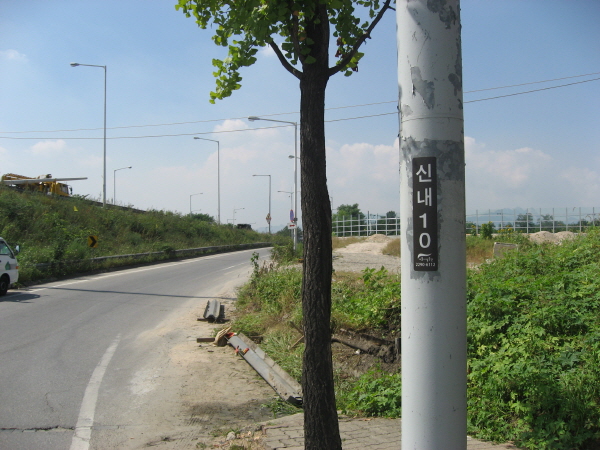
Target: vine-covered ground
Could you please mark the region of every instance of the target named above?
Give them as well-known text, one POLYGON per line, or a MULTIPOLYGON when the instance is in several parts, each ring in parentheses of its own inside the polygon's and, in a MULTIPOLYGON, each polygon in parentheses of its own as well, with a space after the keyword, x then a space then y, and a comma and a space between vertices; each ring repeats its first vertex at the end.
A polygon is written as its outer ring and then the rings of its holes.
MULTIPOLYGON (((483 263, 468 273, 468 432, 474 437, 502 442, 513 441, 519 448, 570 450, 596 449, 600 439, 600 276, 600 232, 590 229, 587 234, 559 243, 537 243, 520 235, 506 236, 502 240, 520 243, 518 251, 507 252, 503 258, 483 263)), ((299 379, 302 349, 297 328, 301 324, 300 291, 301 276, 298 269, 288 266, 257 267, 252 279, 242 290, 238 307, 240 314, 235 326, 247 334, 263 336, 262 347, 288 371, 299 379)), ((333 276, 332 332, 342 328, 366 332, 390 339, 400 336, 400 277, 385 270, 366 269, 360 274, 335 272, 333 276)), ((349 414, 396 417, 401 416, 401 389, 399 365, 379 362, 372 356, 333 352, 339 356, 336 375, 338 408, 349 414), (353 363, 340 364, 340 360, 354 358, 353 363), (361 358, 370 358, 367 363, 356 362, 361 358), (359 370, 347 370, 352 365, 359 370)), ((481 247, 477 242, 470 242, 467 249, 481 247)))

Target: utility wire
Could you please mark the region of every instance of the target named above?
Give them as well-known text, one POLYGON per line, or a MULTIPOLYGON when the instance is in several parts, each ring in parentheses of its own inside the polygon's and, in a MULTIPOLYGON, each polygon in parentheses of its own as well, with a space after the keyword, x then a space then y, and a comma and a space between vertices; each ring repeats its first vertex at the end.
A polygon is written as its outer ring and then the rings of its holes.
MULTIPOLYGON (((280 125, 278 126, 261 127, 248 129, 230 130, 193 133, 166 134, 162 135, 132 136, 108 137, 106 139, 132 139, 149 138, 170 137, 215 134, 257 130, 286 127, 292 125, 280 125)), ((513 96, 521 95, 558 88, 600 80, 600 77, 593 79, 570 83, 527 91, 473 100, 464 101, 464 103, 472 103, 513 96)), ((67 138, 45 137, 18 137, 0 136, 0 139, 27 140, 62 139, 63 140, 94 140, 105 139, 101 137, 81 138, 83 137, 67 138)), ((360 119, 390 115, 397 115, 398 111, 394 112, 354 117, 338 119, 325 120, 324 123, 360 119)), ((374 103, 372 104, 392 103, 393 102, 386 102, 374 103)), ((199 122, 212 122, 212 120, 199 122)), ((280 114, 272 114, 269 116, 276 115, 282 115, 280 114)), ((234 120, 232 119, 220 119, 223 120, 234 120)), ((343 107, 329 109, 338 109, 343 107)), ((246 119, 244 117, 238 119, 246 119)), ((262 115, 265 117, 268 115, 262 115)))
MULTIPOLYGON (((588 76, 596 75, 600 74, 600 72, 596 72, 594 73, 565 77, 548 80, 538 81, 519 84, 505 86, 499 87, 486 88, 477 90, 467 91, 463 92, 466 94, 469 93, 480 92, 489 90, 493 90, 509 88, 542 83, 556 81, 581 77, 588 76)), ((590 81, 592 80, 587 80, 590 81)))
POLYGON ((529 91, 520 92, 518 93, 508 94, 492 97, 481 99, 465 101, 464 103, 471 103, 483 101, 496 99, 500 98, 513 96, 526 94, 536 92, 553 89, 568 86, 579 84, 600 80, 600 77, 588 80, 570 83, 561 85, 542 88, 537 89, 529 91))
MULTIPOLYGON (((110 127, 106 129, 122 129, 152 127, 165 126, 184 125, 201 123, 220 122, 227 120, 243 120, 247 117, 236 117, 238 118, 214 119, 198 121, 191 121, 160 124, 133 125, 127 126, 110 127)), ((480 89, 479 90, 465 91, 464 94, 515 87, 550 82, 600 74, 600 72, 572 76, 546 80, 496 87, 480 89)), ((52 130, 32 131, 0 132, 6 134, 45 133, 84 131, 96 131, 104 129, 102 128, 83 128, 79 129, 52 130)), ((396 103, 397 99, 392 101, 387 101, 345 106, 326 108, 326 110, 332 110, 352 108, 385 104, 396 103)), ((299 112, 286 112, 288 113, 264 114, 260 116, 266 117, 295 114, 299 112)), ((519 93, 510 95, 521 95, 519 93)), ((486 99, 472 101, 482 101, 486 99)))
MULTIPOLYGON (((157 124, 136 125, 112 127, 106 129, 121 129, 168 126, 193 124, 202 123, 219 122, 227 120, 243 120, 247 117, 235 117, 237 118, 218 119, 214 119, 199 121, 192 121, 157 124)), ((465 91, 464 94, 515 87, 548 82, 574 78, 599 74, 600 72, 573 76, 547 80, 510 85, 498 87, 487 88, 469 91, 465 91)), ((96 131, 104 129, 102 128, 89 128, 85 129, 48 130, 44 131, 28 131, 2 132, 3 133, 17 134, 34 133, 46 133, 63 132, 86 131, 96 131)), ((385 104, 398 102, 394 100, 392 101, 387 101, 327 108, 325 110, 332 110, 352 108, 385 104)), ((260 115, 264 117, 297 114, 299 112, 288 112, 286 113, 264 114, 260 115)), ((491 98, 476 100, 463 102, 465 103, 474 102, 492 99, 491 98)), ((519 95, 522 93, 517 93, 504 96, 519 95)), ((345 120, 352 120, 355 118, 349 118, 345 120)), ((501 96, 492 98, 501 98, 501 96)), ((545 88, 551 89, 555 87, 545 88)), ((536 91, 528 91, 527 93, 536 91)), ((362 116, 365 117, 372 117, 370 116, 362 116)), ((567 86, 563 85, 558 87, 567 86)))

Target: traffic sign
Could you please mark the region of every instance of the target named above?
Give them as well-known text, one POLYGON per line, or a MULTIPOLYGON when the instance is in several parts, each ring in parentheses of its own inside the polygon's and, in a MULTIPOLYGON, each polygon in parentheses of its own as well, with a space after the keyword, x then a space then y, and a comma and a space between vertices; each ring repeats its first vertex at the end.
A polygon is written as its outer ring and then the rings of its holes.
POLYGON ((288 229, 292 229, 296 228, 296 223, 292 222, 291 222, 287 224, 288 229))
POLYGON ((88 246, 92 248, 97 248, 98 244, 98 237, 96 236, 90 235, 87 240, 88 246))
POLYGON ((293 209, 291 209, 290 212, 290 221, 293 222, 295 221, 295 215, 293 209))
POLYGON ((269 225, 271 221, 271 216, 269 212, 266 217, 266 221, 267 221, 269 225))

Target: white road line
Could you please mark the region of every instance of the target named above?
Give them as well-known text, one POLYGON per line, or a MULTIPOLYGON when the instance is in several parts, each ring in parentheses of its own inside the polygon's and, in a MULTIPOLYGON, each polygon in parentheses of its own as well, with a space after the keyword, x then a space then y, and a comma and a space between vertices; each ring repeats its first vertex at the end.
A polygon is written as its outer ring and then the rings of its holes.
POLYGON ((100 386, 107 367, 111 360, 121 339, 120 333, 111 344, 94 370, 86 389, 84 395, 75 429, 75 433, 72 439, 70 450, 88 450, 90 445, 91 434, 99 391, 100 386))

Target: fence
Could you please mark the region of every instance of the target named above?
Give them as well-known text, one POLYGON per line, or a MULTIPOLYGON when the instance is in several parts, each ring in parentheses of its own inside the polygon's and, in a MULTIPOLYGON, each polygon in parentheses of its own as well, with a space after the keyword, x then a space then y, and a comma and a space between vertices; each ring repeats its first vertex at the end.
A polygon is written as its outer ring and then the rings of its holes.
MULTIPOLYGON (((565 231, 582 232, 592 226, 600 226, 600 208, 594 207, 567 207, 565 208, 541 208, 485 210, 476 210, 474 214, 466 214, 466 233, 475 233, 479 235, 481 224, 492 223, 494 232, 511 229, 518 232, 531 233, 542 231, 556 232, 565 231)), ((400 235, 400 218, 368 213, 360 216, 342 216, 332 222, 332 231, 337 237, 368 236, 373 234, 400 235)))
POLYGON ((600 225, 600 208, 590 207, 568 207, 564 208, 533 208, 513 210, 506 209, 481 211, 477 210, 474 214, 466 215, 467 227, 467 232, 473 232, 478 233, 482 223, 492 223, 495 231, 511 229, 525 233, 533 233, 541 231, 558 232, 562 231, 583 232, 589 227, 600 225))
POLYGON ((400 235, 400 219, 397 217, 386 217, 386 215, 371 214, 367 212, 367 215, 355 216, 342 216, 337 220, 332 222, 332 232, 339 237, 362 236, 369 236, 373 234, 396 235, 400 235))

